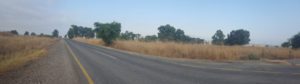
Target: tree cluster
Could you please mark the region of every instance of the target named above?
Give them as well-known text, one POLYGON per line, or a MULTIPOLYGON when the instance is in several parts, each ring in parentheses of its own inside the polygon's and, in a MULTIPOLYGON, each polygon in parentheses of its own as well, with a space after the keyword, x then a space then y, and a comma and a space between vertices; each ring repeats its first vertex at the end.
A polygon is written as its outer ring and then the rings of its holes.
MULTIPOLYGON (((25 31, 24 36, 30 36, 28 35, 32 36, 36 36, 38 35, 34 32, 29 33, 28 31, 25 31)), ((58 31, 57 30, 57 32, 58 32, 58 31)))
POLYGON ((282 45, 280 46, 288 48, 291 47, 294 49, 296 49, 300 48, 300 33, 299 33, 295 35, 286 42, 282 43, 282 45))
POLYGON ((157 41, 158 37, 155 35, 149 35, 145 36, 142 40, 148 42, 157 41))
POLYGON ((122 40, 136 40, 140 39, 141 35, 140 34, 136 34, 132 32, 128 31, 123 32, 125 33, 121 33, 119 38, 122 40))
POLYGON ((219 45, 224 45, 222 44, 229 45, 242 45, 249 44, 250 40, 250 32, 246 30, 242 29, 237 29, 239 30, 234 30, 230 32, 230 35, 229 33, 227 37, 225 40, 225 36, 221 30, 217 30, 215 34, 212 37, 213 41, 212 39, 212 44, 219 45))
POLYGON ((68 37, 72 39, 72 38, 77 37, 78 37, 93 38, 94 36, 94 32, 92 28, 80 26, 75 25, 71 25, 71 28, 68 30, 67 35, 68 37))
POLYGON ((249 44, 250 40, 249 36, 250 38, 250 32, 246 30, 240 29, 239 30, 235 30, 231 31, 229 35, 228 35, 226 40, 225 38, 225 45, 242 45, 249 44))
POLYGON ((18 30, 12 30, 9 32, 15 35, 19 35, 17 31, 18 30))
POLYGON ((204 41, 203 39, 197 38, 193 38, 189 36, 185 35, 184 31, 180 29, 176 29, 175 27, 171 26, 168 24, 167 25, 163 25, 159 27, 158 28, 159 32, 158 33, 158 39, 161 41, 173 41, 178 42, 193 43, 203 43, 204 41))
POLYGON ((216 32, 212 37, 213 41, 212 39, 212 44, 219 45, 223 45, 224 44, 225 36, 221 30, 217 30, 216 32))

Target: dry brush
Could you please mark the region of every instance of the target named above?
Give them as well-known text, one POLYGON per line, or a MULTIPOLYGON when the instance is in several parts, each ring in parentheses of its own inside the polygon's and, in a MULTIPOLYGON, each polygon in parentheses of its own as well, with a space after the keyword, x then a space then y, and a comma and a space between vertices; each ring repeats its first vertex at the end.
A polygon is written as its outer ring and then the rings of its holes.
MULTIPOLYGON (((145 54, 168 57, 182 58, 199 59, 220 60, 255 60, 263 58, 264 59, 283 59, 300 58, 300 51, 298 50, 294 50, 287 48, 271 48, 263 47, 241 46, 218 46, 214 45, 194 44, 189 44, 170 42, 152 42, 130 41, 116 41, 114 45, 111 46, 111 47, 123 50, 135 52, 145 54)), ((76 40, 87 43, 97 45, 103 45, 102 41, 98 39, 83 39, 77 38, 76 40)))
POLYGON ((39 58, 40 56, 44 56, 47 52, 47 47, 54 43, 56 40, 51 38, 45 37, 39 37, 27 36, 23 36, 5 35, 1 34, 0 37, 0 74, 10 70, 13 69, 15 69, 23 65, 32 60, 39 58))

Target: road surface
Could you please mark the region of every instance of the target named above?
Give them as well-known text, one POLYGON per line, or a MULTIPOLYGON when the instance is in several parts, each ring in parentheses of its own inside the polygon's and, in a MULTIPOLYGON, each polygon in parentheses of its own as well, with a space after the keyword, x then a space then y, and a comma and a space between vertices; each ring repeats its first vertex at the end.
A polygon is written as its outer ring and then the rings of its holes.
MULTIPOLYGON (((85 79, 91 79, 90 83, 101 84, 300 84, 300 80, 299 67, 284 66, 282 67, 271 67, 268 65, 264 65, 259 68, 243 66, 239 67, 242 69, 228 68, 225 67, 232 67, 229 65, 220 66, 216 65, 209 66, 206 64, 197 64, 178 62, 171 61, 169 60, 146 56, 136 54, 132 54, 117 50, 107 48, 103 47, 95 46, 70 40, 65 40, 65 44, 69 46, 69 49, 78 60, 83 69, 85 69, 81 71, 88 73, 85 75, 85 79)), ((240 64, 234 64, 238 66, 240 64)))

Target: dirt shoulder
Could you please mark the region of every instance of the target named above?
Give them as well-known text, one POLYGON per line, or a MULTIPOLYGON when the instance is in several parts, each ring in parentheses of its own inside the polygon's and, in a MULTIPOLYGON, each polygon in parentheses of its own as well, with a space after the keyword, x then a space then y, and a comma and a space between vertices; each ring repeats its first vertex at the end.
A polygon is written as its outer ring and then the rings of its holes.
POLYGON ((12 71, 9 72, 0 76, 0 84, 84 84, 84 79, 80 71, 73 61, 70 57, 65 47, 64 46, 64 42, 65 41, 61 40, 55 44, 51 47, 50 47, 48 55, 37 60, 31 62, 19 69, 12 71))

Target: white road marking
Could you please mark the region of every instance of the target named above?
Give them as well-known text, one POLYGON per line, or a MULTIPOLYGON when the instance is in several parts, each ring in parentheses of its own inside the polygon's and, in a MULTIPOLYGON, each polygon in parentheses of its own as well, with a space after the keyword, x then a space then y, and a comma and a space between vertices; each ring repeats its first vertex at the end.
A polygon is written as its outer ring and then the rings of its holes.
POLYGON ((119 59, 118 58, 108 54, 95 50, 94 51, 102 55, 106 56, 115 60, 119 59))

